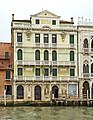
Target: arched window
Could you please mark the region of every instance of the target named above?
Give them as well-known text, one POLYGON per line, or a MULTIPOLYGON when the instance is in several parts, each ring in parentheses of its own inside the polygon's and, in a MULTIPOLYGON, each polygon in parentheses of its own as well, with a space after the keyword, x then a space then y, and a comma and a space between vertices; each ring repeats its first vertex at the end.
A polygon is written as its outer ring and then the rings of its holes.
POLYGON ((82 47, 87 48, 88 48, 88 41, 86 37, 84 40, 84 46, 82 47))
POLYGON ((53 61, 57 61, 57 53, 54 49, 54 51, 52 51, 52 59, 53 61))
POLYGON ((54 94, 54 98, 58 98, 58 92, 59 90, 57 86, 55 84, 52 88, 52 94, 54 94))
POLYGON ((83 64, 83 73, 89 73, 89 65, 87 64, 83 64))
POLYGON ((22 55, 22 50, 20 48, 17 52, 17 60, 22 60, 23 56, 22 55))
POLYGON ((83 98, 87 98, 88 97, 89 99, 90 93, 89 84, 86 80, 83 84, 83 92, 82 90, 83 94, 83 98), (87 94, 88 94, 88 95, 87 96, 87 94))
POLYGON ((74 51, 70 51, 70 61, 74 61, 74 51))
POLYGON ((93 62, 91 65, 91 73, 93 73, 93 62))
POLYGON ((22 85, 19 85, 17 88, 17 99, 24 99, 24 89, 22 85))
POLYGON ((41 51, 37 50, 35 52, 35 60, 40 60, 40 52, 41 51))
POLYGON ((47 50, 45 50, 44 53, 44 60, 49 60, 49 55, 47 50))
POLYGON ((41 100, 41 88, 38 84, 36 87, 35 85, 35 100, 41 100))

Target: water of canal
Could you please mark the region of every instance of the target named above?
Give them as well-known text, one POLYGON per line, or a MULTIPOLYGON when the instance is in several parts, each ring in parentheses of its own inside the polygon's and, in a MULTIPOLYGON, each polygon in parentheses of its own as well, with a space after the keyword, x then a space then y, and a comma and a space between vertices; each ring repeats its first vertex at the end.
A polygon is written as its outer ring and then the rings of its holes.
POLYGON ((30 107, 25 107, 21 106, 23 107, 0 107, 0 120, 93 120, 93 107, 64 107, 60 106, 54 107, 36 107, 28 106, 30 107))

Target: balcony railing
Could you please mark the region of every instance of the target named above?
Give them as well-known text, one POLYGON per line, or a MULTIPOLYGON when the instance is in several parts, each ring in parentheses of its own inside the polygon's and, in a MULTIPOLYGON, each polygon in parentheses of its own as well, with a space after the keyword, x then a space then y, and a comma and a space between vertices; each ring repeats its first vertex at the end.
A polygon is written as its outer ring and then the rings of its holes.
POLYGON ((43 82, 47 82, 47 81, 51 82, 54 81, 52 82, 56 81, 60 82, 67 81, 78 81, 78 78, 75 76, 14 76, 14 81, 26 81, 24 82, 28 81, 32 81, 33 82, 38 81, 39 83, 39 81, 43 82))
POLYGON ((17 65, 24 65, 22 66, 27 65, 49 65, 47 66, 51 65, 54 66, 52 65, 61 66, 76 66, 76 62, 74 61, 49 61, 45 60, 45 61, 36 60, 32 61, 28 60, 17 60, 16 63, 17 61, 17 65))
POLYGON ((51 43, 52 44, 48 43, 35 43, 31 44, 33 43, 22 42, 24 43, 20 42, 16 42, 16 47, 31 47, 38 48, 36 47, 41 48, 65 48, 72 49, 70 48, 76 49, 76 45, 74 44, 63 44, 51 43))
POLYGON ((55 25, 43 24, 33 24, 19 23, 14 23, 13 26, 13 28, 19 28, 30 29, 34 28, 32 29, 38 29, 36 28, 41 29, 50 29, 48 30, 53 29, 60 30, 58 29, 63 30, 77 30, 77 27, 72 25, 73 26, 69 25, 71 26, 61 25, 57 25, 53 26, 55 25))
POLYGON ((82 73, 82 77, 85 78, 93 78, 93 73, 82 73))

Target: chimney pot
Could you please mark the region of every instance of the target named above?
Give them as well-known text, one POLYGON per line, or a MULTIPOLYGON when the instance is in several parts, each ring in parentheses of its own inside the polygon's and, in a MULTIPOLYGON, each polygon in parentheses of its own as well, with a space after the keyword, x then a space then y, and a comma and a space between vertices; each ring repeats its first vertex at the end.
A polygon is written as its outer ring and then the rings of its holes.
POLYGON ((71 17, 71 22, 73 22, 73 17, 71 17))
POLYGON ((12 14, 12 20, 14 20, 14 14, 12 14))

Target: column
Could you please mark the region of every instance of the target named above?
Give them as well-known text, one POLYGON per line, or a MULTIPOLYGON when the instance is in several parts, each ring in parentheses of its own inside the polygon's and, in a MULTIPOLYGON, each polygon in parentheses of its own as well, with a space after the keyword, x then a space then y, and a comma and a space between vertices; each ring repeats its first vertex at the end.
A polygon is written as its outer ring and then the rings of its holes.
POLYGON ((91 98, 92 93, 92 83, 90 83, 90 100, 92 97, 91 98))
POLYGON ((44 83, 41 87, 42 92, 41 95, 41 100, 44 101, 45 101, 44 89, 44 83))
POLYGON ((27 97, 26 92, 26 84, 22 87, 24 87, 24 99, 26 99, 26 95, 27 97))
POLYGON ((14 89, 13 89, 14 101, 16 101, 17 95, 17 91, 16 93, 17 88, 16 90, 16 85, 14 81, 14 89))
POLYGON ((35 97, 34 92, 34 85, 32 85, 32 101, 34 101, 34 95, 35 97))

